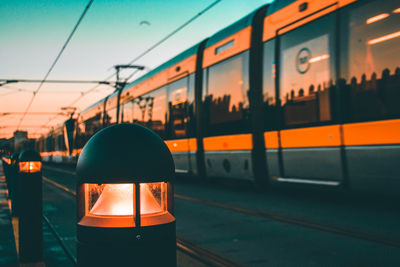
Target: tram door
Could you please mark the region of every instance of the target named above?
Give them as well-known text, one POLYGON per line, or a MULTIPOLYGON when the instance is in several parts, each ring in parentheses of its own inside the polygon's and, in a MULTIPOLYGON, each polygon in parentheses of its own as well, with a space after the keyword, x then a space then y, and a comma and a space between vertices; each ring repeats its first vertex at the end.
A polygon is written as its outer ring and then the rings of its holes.
POLYGON ((176 173, 184 173, 195 172, 192 167, 195 160, 195 154, 196 147, 192 146, 195 144, 195 138, 190 138, 192 133, 191 134, 192 123, 190 114, 192 113, 194 99, 193 90, 194 76, 192 75, 176 81, 168 85, 168 118, 169 123, 168 129, 170 141, 167 142, 174 158, 176 173))
POLYGON ((277 83, 281 105, 282 122, 280 131, 279 158, 281 174, 277 179, 284 182, 293 182, 332 185, 339 185, 342 180, 341 147, 340 125, 335 121, 334 110, 334 83, 336 79, 335 68, 335 14, 329 14, 310 22, 299 22, 279 30, 278 55, 277 59, 279 72, 277 83))

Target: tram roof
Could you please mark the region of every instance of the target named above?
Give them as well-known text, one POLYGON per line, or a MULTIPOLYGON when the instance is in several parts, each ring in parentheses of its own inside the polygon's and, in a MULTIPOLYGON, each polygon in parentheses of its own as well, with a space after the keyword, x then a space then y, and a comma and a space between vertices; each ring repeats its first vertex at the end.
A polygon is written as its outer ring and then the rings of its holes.
POLYGON ((197 44, 193 46, 164 63, 153 70, 134 81, 125 86, 123 90, 124 91, 150 78, 156 74, 161 72, 166 69, 167 69, 172 66, 193 55, 197 54, 198 49, 200 45, 200 43, 197 44))
MULTIPOLYGON (((119 95, 117 94, 119 93, 118 90, 115 90, 114 92, 109 95, 108 94, 107 100, 112 98, 119 95)), ((103 101, 106 100, 105 98, 103 101)))
POLYGON ((81 114, 86 112, 99 105, 104 103, 104 102, 108 96, 104 98, 103 98, 100 100, 96 102, 79 113, 81 114))
POLYGON ((297 1, 298 0, 276 0, 272 2, 271 1, 270 5, 267 10, 266 16, 268 16, 293 3, 297 1))
POLYGON ((254 11, 253 11, 238 21, 237 21, 216 33, 209 38, 206 44, 206 48, 211 46, 228 37, 245 28, 251 25, 254 17, 256 13, 259 9, 258 9, 254 11))

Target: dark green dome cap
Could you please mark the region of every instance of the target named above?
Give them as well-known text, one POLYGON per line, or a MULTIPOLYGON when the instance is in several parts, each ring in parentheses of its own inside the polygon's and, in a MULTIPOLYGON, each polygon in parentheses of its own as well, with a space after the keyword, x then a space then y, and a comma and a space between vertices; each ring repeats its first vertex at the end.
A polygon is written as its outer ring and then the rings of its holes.
POLYGON ((143 183, 169 181, 174 177, 175 170, 174 162, 170 151, 162 139, 154 132, 142 126, 135 124, 118 124, 106 128, 93 135, 84 147, 79 157, 76 169, 78 179, 78 183, 126 183, 145 182, 143 183))
POLYGON ((22 152, 21 152, 18 157, 18 161, 21 162, 38 161, 42 161, 40 154, 37 151, 33 150, 26 150, 22 152))

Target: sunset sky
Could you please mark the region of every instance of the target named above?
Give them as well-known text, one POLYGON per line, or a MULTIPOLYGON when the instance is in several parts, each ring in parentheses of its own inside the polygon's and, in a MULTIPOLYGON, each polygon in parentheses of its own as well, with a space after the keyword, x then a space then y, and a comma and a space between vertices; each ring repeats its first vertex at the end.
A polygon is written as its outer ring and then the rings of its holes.
MULTIPOLYGON (((48 78, 52 80, 103 80, 113 73, 115 64, 126 64, 182 24, 211 4, 214 0, 191 1, 179 0, 133 0, 129 1, 115 0, 95 0, 63 54, 48 78)), ((66 1, 56 0, 15 0, 0 2, 0 79, 43 79, 84 9, 89 1, 70 0, 66 1)), ((144 74, 179 53, 239 19, 269 1, 263 0, 222 0, 211 9, 160 46, 134 64, 145 65, 147 69, 139 74, 144 74)), ((19 130, 27 130, 30 138, 37 137, 62 123, 68 117, 58 113, 62 112, 62 107, 75 106, 78 112, 112 92, 113 88, 102 84, 92 92, 81 97, 82 93, 94 87, 96 84, 44 84, 35 98, 28 114, 24 119, 19 130)), ((38 87, 39 83, 12 83, 0 87, 0 138, 10 138, 16 129, 33 94, 38 87)), ((128 76, 131 72, 125 72, 122 76, 128 76)))

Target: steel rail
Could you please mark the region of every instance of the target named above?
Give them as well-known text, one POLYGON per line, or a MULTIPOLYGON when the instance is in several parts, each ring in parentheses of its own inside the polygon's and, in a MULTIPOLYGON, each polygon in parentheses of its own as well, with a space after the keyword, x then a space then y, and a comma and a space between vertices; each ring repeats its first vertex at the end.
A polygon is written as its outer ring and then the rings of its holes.
POLYGON ((400 246, 400 241, 394 240, 390 240, 362 232, 350 231, 340 227, 321 224, 302 219, 292 218, 272 213, 261 211, 253 210, 245 208, 222 203, 192 197, 179 194, 175 194, 174 197, 180 199, 209 206, 220 208, 249 215, 265 218, 289 224, 296 225, 304 227, 322 231, 341 235, 358 239, 382 244, 399 248, 400 246))
POLYGON ((348 230, 337 226, 328 225, 317 223, 302 219, 287 217, 279 214, 261 211, 256 210, 248 209, 244 207, 235 206, 219 202, 206 200, 184 195, 175 193, 174 196, 175 198, 184 200, 200 204, 214 207, 228 210, 245 214, 269 219, 285 223, 321 231, 332 233, 367 241, 381 244, 398 248, 400 248, 400 240, 395 240, 384 238, 377 236, 365 233, 352 230, 348 230))
POLYGON ((177 236, 177 248, 183 252, 191 257, 196 259, 208 266, 217 267, 240 267, 244 265, 236 263, 221 256, 207 250, 177 236))
POLYGON ((64 243, 62 238, 58 233, 50 222, 48 218, 43 214, 42 216, 45 222, 49 228, 64 251, 68 258, 72 261, 74 265, 77 265, 77 260, 75 256, 71 253, 64 243))
MULTIPOLYGON (((229 260, 221 256, 195 245, 187 240, 182 239, 182 237, 177 237, 176 241, 177 243, 177 248, 186 254, 196 259, 209 266, 218 267, 241 267, 242 265, 229 260)), ((63 243, 62 239, 55 230, 51 227, 48 219, 43 215, 47 224, 48 224, 50 229, 53 233, 70 259, 76 264, 76 259, 68 250, 63 243)), ((53 186, 71 195, 76 196, 76 192, 67 187, 56 182, 48 178, 43 176, 43 180, 53 186)))
POLYGON ((400 248, 400 240, 393 240, 365 233, 352 230, 348 230, 337 226, 328 225, 312 222, 308 220, 287 217, 279 214, 261 211, 256 210, 248 209, 244 207, 235 206, 223 203, 201 199, 185 195, 175 193, 174 196, 175 198, 184 200, 200 204, 219 208, 250 215, 269 219, 281 222, 304 227, 317 230, 341 235, 358 239, 377 243, 398 248, 400 248))

